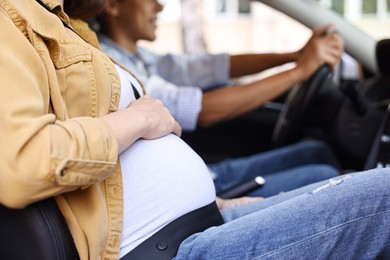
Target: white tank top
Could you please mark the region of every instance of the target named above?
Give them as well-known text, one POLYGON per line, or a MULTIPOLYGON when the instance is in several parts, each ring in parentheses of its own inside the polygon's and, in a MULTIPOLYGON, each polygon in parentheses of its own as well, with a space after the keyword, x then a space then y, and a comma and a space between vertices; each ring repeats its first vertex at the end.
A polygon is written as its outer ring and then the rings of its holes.
MULTIPOLYGON (((124 218, 120 257, 124 256, 138 245, 175 219, 185 214, 208 204, 215 200, 215 189, 207 167, 201 158, 183 141, 175 135, 171 134, 154 140, 138 140, 120 155, 123 179, 124 193, 124 218)), ((121 95, 118 109, 124 109, 135 99, 131 83, 142 96, 141 86, 133 76, 118 66, 116 66, 121 82, 121 95)))

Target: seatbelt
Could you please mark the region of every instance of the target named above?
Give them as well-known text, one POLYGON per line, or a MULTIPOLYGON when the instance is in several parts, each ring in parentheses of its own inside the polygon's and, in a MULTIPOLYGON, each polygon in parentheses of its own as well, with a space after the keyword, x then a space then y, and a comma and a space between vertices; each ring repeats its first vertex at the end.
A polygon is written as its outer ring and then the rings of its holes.
POLYGON ((389 118, 390 110, 390 103, 385 114, 382 122, 378 131, 378 133, 374 140, 374 142, 372 146, 367 160, 364 169, 367 170, 379 167, 390 167, 390 122, 389 118))
POLYGON ((135 99, 139 99, 140 98, 140 94, 139 93, 132 83, 130 82, 131 85, 134 93, 135 99))
POLYGON ((202 232, 210 227, 217 226, 224 224, 224 221, 215 201, 214 202, 190 212, 178 218, 167 225, 139 245, 137 247, 121 258, 121 260, 149 260, 153 259, 164 260, 170 260, 175 257, 176 254, 181 243, 187 238, 195 233, 202 232))

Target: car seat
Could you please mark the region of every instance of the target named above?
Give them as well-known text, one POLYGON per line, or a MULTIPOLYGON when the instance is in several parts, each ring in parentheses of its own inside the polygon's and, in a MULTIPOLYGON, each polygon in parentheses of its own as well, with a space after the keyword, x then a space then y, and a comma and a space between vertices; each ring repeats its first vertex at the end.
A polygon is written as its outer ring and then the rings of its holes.
POLYGON ((0 259, 5 260, 74 260, 79 259, 79 257, 74 242, 64 218, 61 213, 53 197, 45 200, 32 204, 23 209, 10 209, 0 204, 0 259))

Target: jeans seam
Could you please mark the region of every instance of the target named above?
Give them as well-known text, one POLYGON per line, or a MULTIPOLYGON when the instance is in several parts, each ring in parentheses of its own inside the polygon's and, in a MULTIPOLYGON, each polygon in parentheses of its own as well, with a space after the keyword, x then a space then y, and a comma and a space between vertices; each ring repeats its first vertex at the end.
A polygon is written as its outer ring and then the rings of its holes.
POLYGON ((279 251, 281 251, 293 246, 307 241, 314 238, 322 235, 336 230, 347 225, 349 225, 356 222, 362 221, 368 218, 376 217, 381 215, 385 215, 390 213, 390 209, 385 211, 369 215, 340 224, 333 227, 312 235, 309 237, 302 240, 300 240, 277 249, 259 256, 254 257, 253 260, 260 259, 275 253, 279 251))

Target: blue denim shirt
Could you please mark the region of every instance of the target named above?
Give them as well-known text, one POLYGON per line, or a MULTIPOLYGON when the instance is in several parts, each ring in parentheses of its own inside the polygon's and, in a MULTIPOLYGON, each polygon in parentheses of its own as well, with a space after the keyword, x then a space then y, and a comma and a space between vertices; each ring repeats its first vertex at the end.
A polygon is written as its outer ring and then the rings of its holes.
POLYGON ((171 54, 159 55, 138 46, 137 53, 131 53, 122 48, 108 38, 100 34, 99 39, 101 47, 108 55, 134 73, 143 83, 149 96, 162 100, 184 130, 190 131, 195 129, 197 125, 198 116, 202 108, 202 91, 212 87, 229 85, 230 74, 229 54, 207 54, 185 55, 177 55, 171 54))

